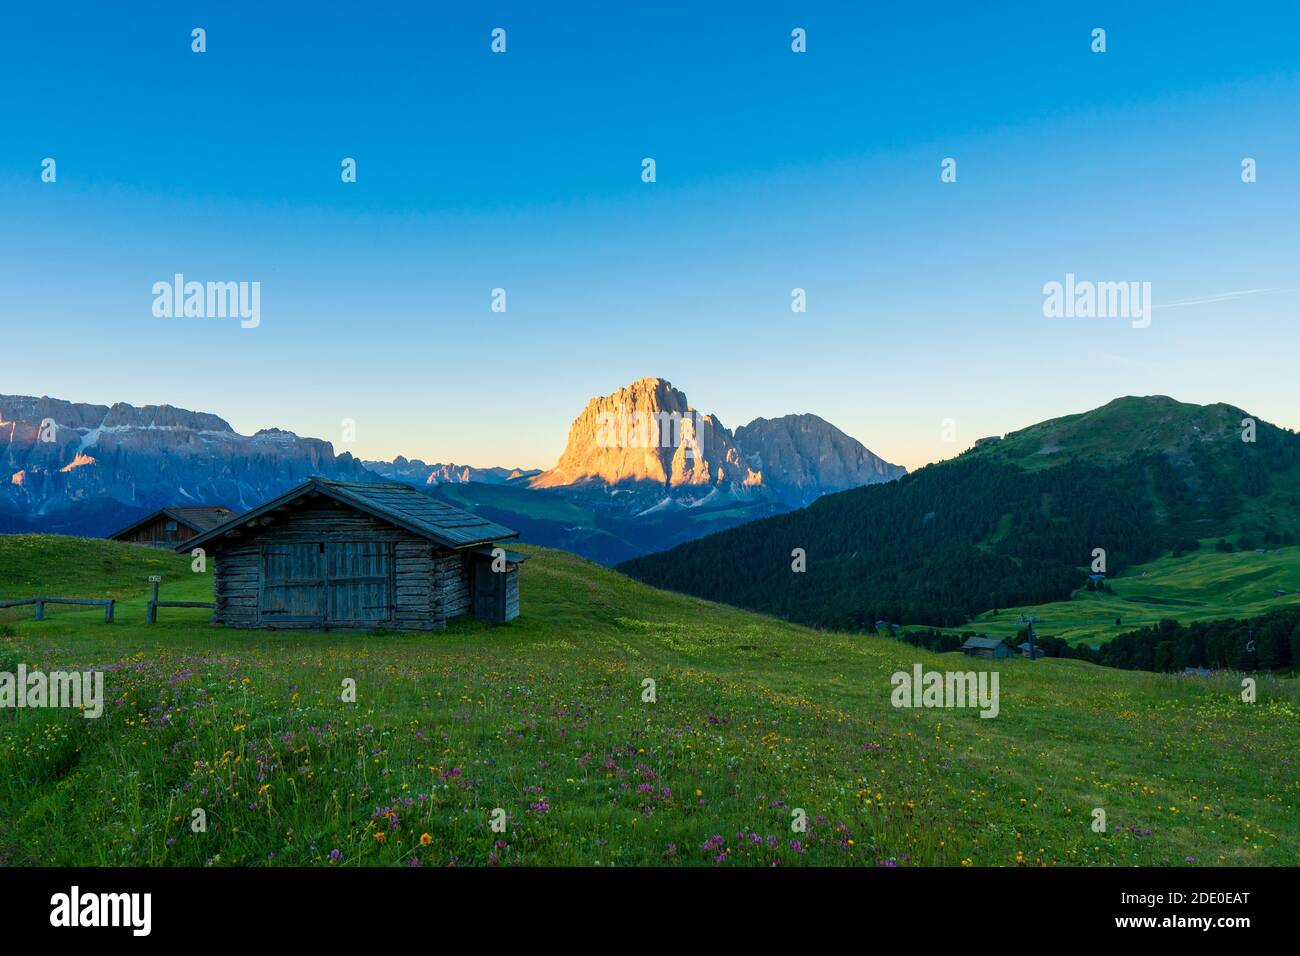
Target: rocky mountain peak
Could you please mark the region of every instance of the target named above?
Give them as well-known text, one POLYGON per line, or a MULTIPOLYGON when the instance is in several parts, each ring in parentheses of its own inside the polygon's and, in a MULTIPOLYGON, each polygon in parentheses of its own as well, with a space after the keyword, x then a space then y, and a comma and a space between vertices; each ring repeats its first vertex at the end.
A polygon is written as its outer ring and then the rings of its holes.
POLYGON ((755 483, 758 479, 745 465, 729 431, 712 415, 701 413, 690 405, 687 395, 663 378, 645 377, 608 395, 592 398, 571 425, 566 447, 555 467, 533 479, 532 487, 547 488, 594 482, 609 484, 647 483, 667 487, 755 483))
POLYGON ((816 415, 805 413, 789 415, 774 419, 757 418, 748 425, 739 427, 735 434, 735 442, 762 472, 764 484, 780 491, 784 497, 810 500, 830 490, 841 490, 898 478, 906 474, 906 468, 885 462, 866 448, 858 441, 816 415))
POLYGON ((532 487, 551 488, 579 485, 656 485, 665 490, 715 490, 746 495, 769 492, 789 503, 803 504, 824 493, 900 477, 906 470, 881 460, 856 441, 814 414, 792 415, 772 420, 758 419, 732 433, 714 416, 691 407, 686 395, 665 379, 647 376, 606 396, 593 397, 570 427, 567 444, 555 467, 532 480, 532 487))

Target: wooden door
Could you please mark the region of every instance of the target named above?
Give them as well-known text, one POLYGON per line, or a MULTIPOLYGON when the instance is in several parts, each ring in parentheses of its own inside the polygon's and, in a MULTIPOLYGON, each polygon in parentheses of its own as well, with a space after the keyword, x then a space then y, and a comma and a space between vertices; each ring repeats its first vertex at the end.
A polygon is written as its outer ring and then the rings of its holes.
POLYGON ((259 618, 262 623, 273 625, 277 623, 289 624, 318 623, 323 621, 325 612, 322 546, 314 542, 266 545, 262 546, 262 579, 259 591, 259 618))
POLYGON ((480 559, 475 562, 473 574, 474 589, 473 604, 475 617, 495 622, 503 622, 505 618, 505 572, 493 572, 490 561, 480 559))
POLYGON ((366 626, 392 620, 393 602, 391 544, 376 542, 331 542, 324 545, 326 623, 330 625, 366 626))

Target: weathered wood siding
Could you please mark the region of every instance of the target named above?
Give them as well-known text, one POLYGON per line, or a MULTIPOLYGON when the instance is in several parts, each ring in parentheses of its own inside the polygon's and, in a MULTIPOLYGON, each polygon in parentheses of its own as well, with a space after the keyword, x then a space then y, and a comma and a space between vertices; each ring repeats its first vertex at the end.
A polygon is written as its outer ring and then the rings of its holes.
POLYGON ((240 544, 235 546, 221 546, 213 552, 214 572, 214 608, 213 623, 238 627, 257 627, 261 559, 260 548, 255 545, 240 544))
POLYGON ((439 551, 434 558, 434 591, 433 598, 436 617, 442 622, 470 613, 472 609, 472 601, 469 556, 467 552, 439 551))
POLYGON ((508 622, 518 617, 520 608, 519 589, 520 566, 512 563, 507 570, 505 583, 506 593, 505 615, 504 620, 508 622))
POLYGON ((499 623, 508 622, 519 615, 519 596, 518 587, 520 566, 516 563, 507 563, 502 571, 492 571, 492 562, 482 556, 476 556, 472 563, 473 609, 475 616, 481 619, 499 623))
POLYGON ((267 525, 212 542, 215 582, 214 623, 239 627, 327 628, 332 627, 393 628, 407 630, 440 630, 449 619, 471 611, 467 553, 437 548, 428 540, 348 507, 320 500, 278 510, 267 525))
POLYGON ((141 545, 172 548, 196 535, 196 531, 185 524, 163 516, 137 529, 128 535, 115 538, 124 542, 141 545), (170 531, 167 527, 168 523, 175 526, 170 531))

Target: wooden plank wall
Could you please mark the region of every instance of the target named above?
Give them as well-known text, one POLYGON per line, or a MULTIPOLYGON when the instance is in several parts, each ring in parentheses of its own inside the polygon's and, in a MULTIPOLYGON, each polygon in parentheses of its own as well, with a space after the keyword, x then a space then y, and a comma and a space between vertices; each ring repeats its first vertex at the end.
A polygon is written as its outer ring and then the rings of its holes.
POLYGON ((260 549, 255 545, 241 545, 233 547, 222 547, 213 553, 214 567, 214 600, 215 604, 213 623, 237 627, 253 627, 257 625, 258 591, 260 576, 260 549))
MULTIPOLYGON (((271 524, 235 538, 223 537, 212 543, 215 579, 214 623, 237 627, 258 627, 258 591, 261 574, 261 544, 318 541, 392 542, 393 548, 393 576, 394 608, 392 621, 379 622, 374 626, 407 630, 442 630, 448 620, 472 611, 468 552, 439 549, 425 539, 350 508, 325 500, 280 510, 271 524)), ((313 627, 317 625, 284 623, 285 627, 313 627)))
POLYGON ((138 529, 129 535, 116 539, 129 543, 158 547, 172 547, 196 535, 195 531, 177 521, 175 530, 167 531, 165 525, 173 520, 164 516, 138 529))
POLYGON ((440 627, 445 626, 446 621, 470 613, 472 606, 469 557, 467 552, 438 551, 434 556, 433 597, 436 618, 440 627))
POLYGON ((505 622, 518 618, 520 605, 519 594, 519 583, 520 565, 511 563, 506 570, 506 591, 505 622))

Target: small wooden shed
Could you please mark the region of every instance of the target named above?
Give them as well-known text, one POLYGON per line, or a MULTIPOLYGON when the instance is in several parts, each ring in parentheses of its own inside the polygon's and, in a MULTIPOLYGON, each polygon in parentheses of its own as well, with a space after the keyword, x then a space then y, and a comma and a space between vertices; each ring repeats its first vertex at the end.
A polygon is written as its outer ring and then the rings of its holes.
POLYGON ((967 656, 974 656, 999 659, 1012 656, 1012 651, 1002 640, 995 638, 971 636, 960 647, 967 656))
POLYGON ((113 540, 156 547, 173 548, 235 516, 235 512, 223 506, 215 505, 181 506, 165 508, 141 519, 109 536, 113 540))
POLYGON ((254 628, 442 630, 450 619, 469 614, 500 623, 519 615, 518 571, 526 556, 495 545, 519 533, 473 514, 454 508, 405 484, 343 482, 314 477, 287 493, 184 543, 183 549, 204 548, 214 566, 214 625, 254 628))

